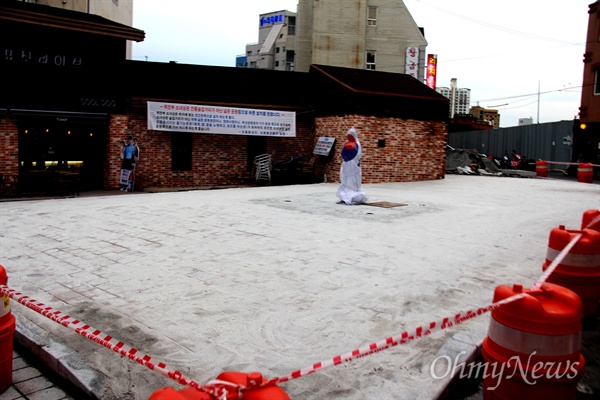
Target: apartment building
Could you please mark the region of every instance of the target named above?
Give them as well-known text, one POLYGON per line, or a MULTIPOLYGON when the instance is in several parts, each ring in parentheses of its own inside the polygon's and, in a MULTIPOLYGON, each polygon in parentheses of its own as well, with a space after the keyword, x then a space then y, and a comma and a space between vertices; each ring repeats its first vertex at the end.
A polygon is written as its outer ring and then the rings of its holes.
POLYGON ((444 96, 450 100, 450 107, 449 114, 450 118, 454 118, 455 115, 465 114, 469 113, 470 103, 470 93, 471 89, 465 88, 457 88, 457 78, 452 78, 450 87, 437 87, 436 91, 444 96))

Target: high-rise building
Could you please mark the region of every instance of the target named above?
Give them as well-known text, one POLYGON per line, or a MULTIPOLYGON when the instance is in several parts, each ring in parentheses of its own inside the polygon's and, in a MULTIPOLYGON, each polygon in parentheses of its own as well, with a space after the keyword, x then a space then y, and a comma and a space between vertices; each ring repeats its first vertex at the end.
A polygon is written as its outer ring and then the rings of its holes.
POLYGON ((471 89, 465 88, 457 88, 457 78, 451 79, 451 83, 450 87, 437 87, 436 91, 444 96, 450 100, 450 106, 449 115, 452 119, 455 115, 462 114, 468 114, 470 106, 470 93, 471 89))
MULTIPOLYGON (((129 26, 133 26, 133 0, 22 0, 23 2, 49 6, 59 8, 91 14, 97 15, 112 21, 129 26)), ((131 60, 132 49, 130 41, 127 41, 126 58, 131 60)))
POLYGON ((259 15, 259 42, 246 45, 246 54, 243 56, 238 56, 236 64, 239 67, 244 67, 273 70, 294 71, 295 40, 296 20, 296 14, 292 12, 283 10, 259 15), (241 60, 245 57, 245 63, 241 60))

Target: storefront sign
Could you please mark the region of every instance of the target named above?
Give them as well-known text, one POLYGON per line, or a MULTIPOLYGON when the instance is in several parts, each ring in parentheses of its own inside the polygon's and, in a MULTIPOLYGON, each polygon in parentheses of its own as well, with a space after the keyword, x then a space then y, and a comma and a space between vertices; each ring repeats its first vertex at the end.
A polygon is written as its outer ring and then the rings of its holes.
POLYGON ((419 60, 419 50, 416 46, 411 46, 406 49, 406 55, 405 74, 409 75, 415 78, 418 78, 419 60))
POLYGON ((431 54, 427 54, 427 68, 426 81, 426 85, 435 90, 436 88, 437 65, 437 55, 431 54))
POLYGON ((261 17, 260 22, 260 27, 277 24, 278 23, 283 23, 284 21, 284 14, 278 14, 280 15, 263 16, 261 17))
POLYGON ((83 59, 81 56, 73 55, 68 55, 64 53, 50 53, 45 50, 39 50, 22 47, 5 47, 0 49, 0 63, 21 64, 34 64, 42 66, 49 66, 67 68, 80 68, 83 63, 83 59))
POLYGON ((156 102, 148 102, 148 130, 189 132, 219 134, 225 134, 257 136, 295 137, 295 112, 290 112, 271 110, 248 109, 200 105, 156 102))

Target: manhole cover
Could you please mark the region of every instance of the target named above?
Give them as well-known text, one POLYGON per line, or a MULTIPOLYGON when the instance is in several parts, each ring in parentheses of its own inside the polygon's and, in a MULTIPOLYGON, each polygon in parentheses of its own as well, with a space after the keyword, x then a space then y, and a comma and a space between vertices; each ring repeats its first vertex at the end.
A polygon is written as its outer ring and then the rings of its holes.
POLYGON ((386 208, 390 208, 403 206, 407 206, 409 204, 402 203, 398 203, 382 201, 380 202, 371 202, 365 203, 365 205, 386 208))

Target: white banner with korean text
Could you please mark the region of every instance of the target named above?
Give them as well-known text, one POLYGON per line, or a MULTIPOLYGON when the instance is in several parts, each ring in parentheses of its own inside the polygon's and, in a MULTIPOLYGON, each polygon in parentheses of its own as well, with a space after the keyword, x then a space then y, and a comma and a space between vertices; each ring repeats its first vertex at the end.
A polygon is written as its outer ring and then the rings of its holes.
POLYGON ((187 104, 155 102, 149 102, 147 117, 149 130, 188 132, 216 134, 225 134, 259 136, 296 137, 295 112, 238 108, 187 104))

